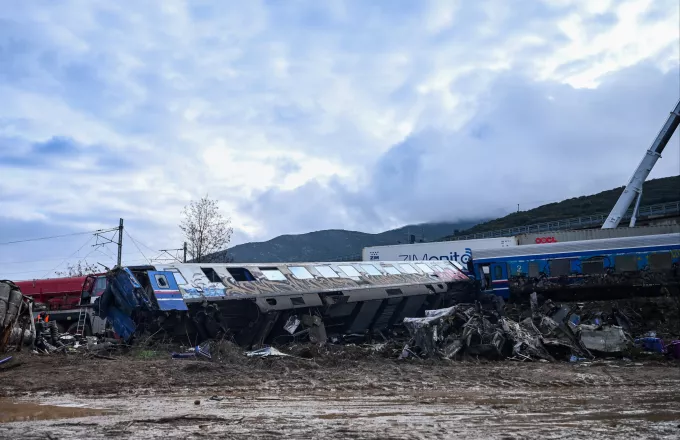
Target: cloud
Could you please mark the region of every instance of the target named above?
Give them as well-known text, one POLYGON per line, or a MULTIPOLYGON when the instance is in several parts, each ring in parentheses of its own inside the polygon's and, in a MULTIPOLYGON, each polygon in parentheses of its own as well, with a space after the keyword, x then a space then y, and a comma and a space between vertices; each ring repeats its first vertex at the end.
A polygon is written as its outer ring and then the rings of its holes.
MULTIPOLYGON (((549 0, 511 5, 494 1, 400 1, 376 3, 359 1, 225 2, 167 0, 159 6, 140 3, 59 1, 16 2, 0 11, 0 192, 4 221, 27 222, 26 235, 41 235, 38 223, 75 231, 112 226, 123 216, 135 237, 153 249, 179 246, 182 240, 177 225, 182 206, 205 193, 220 199, 223 210, 232 215, 238 241, 329 227, 374 231, 409 221, 443 220, 499 213, 512 206, 597 191, 624 183, 678 96, 678 9, 676 0, 602 2, 549 0), (569 170, 556 172, 554 166, 566 164, 569 170)), ((654 176, 677 174, 677 148, 669 147, 654 176)))

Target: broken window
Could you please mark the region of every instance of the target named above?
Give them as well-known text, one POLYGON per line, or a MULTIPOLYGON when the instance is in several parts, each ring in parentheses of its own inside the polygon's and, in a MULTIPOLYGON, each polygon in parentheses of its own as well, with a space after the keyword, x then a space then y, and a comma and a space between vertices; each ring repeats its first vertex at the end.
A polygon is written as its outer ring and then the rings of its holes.
POLYGON ((400 275, 401 273, 398 269, 393 266, 389 265, 384 265, 383 268, 388 274, 396 275, 400 275))
POLYGON ((340 276, 329 266, 314 266, 315 269, 323 276, 327 278, 335 278, 340 276))
POLYGON ((655 253, 648 255, 648 265, 650 269, 657 270, 666 270, 672 268, 672 257, 670 252, 666 252, 662 253, 655 253))
POLYGON ((309 279, 313 278, 313 276, 305 267, 297 266, 291 266, 287 268, 291 271, 291 272, 295 278, 300 279, 309 279))
POLYGON ((249 270, 241 267, 227 267, 227 270, 235 281, 240 282, 255 281, 255 277, 251 274, 249 270))
POLYGON ((409 264, 404 264, 406 263, 402 264, 399 264, 399 268, 403 273, 410 274, 414 274, 418 273, 416 269, 412 266, 409 264))
POLYGON ((381 275, 381 272, 372 264, 362 264, 361 267, 368 275, 377 276, 381 275))
POLYGON ((636 271, 638 270, 637 257, 636 255, 617 255, 615 258, 615 267, 617 272, 625 272, 636 271))
POLYGON ((360 274, 353 266, 349 265, 339 265, 341 266, 337 266, 349 277, 360 277, 360 274))
POLYGON ((205 268, 202 267, 201 269, 210 282, 218 283, 222 282, 221 278, 215 271, 215 270, 209 267, 205 268))
POLYGON ((416 263, 416 266, 424 272, 430 274, 434 273, 433 269, 431 267, 424 263, 416 263))
POLYGON ((549 261, 550 275, 554 277, 561 276, 565 276, 570 274, 571 270, 571 263, 570 259, 557 259, 549 261))
POLYGON ((260 270, 268 280, 273 281, 285 281, 287 280, 285 276, 281 271, 274 267, 259 267, 260 270))

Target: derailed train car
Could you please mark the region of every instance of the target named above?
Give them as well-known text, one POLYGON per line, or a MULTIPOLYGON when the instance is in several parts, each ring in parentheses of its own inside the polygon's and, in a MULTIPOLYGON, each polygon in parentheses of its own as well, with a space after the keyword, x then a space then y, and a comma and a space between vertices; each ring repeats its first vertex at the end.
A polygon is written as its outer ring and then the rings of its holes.
POLYGON ((283 341, 301 333, 307 333, 312 341, 322 341, 329 337, 343 338, 353 334, 379 334, 401 323, 405 317, 423 316, 425 310, 449 306, 456 295, 470 293, 473 284, 456 262, 441 261, 416 263, 394 262, 230 264, 179 263, 117 268, 107 274, 108 287, 94 306, 95 313, 109 320, 118 334, 127 341, 140 332, 159 333, 197 343, 206 339, 224 336, 231 337, 242 346, 283 341))

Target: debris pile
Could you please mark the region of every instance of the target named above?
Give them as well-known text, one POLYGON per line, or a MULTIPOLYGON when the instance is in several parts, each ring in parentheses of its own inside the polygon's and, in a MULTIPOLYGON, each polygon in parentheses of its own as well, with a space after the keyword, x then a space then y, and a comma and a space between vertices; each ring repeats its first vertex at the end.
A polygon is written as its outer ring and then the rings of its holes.
POLYGON ((35 334, 35 330, 32 319, 32 308, 33 304, 31 299, 22 295, 21 291, 13 282, 6 280, 0 280, 0 352, 4 352, 10 344, 21 346, 25 343, 30 343, 34 338, 35 334))
POLYGON ((586 310, 583 304, 571 305, 556 305, 550 299, 539 305, 535 292, 531 297, 531 309, 518 312, 515 320, 506 316, 506 311, 497 307, 483 307, 480 302, 455 305, 449 308, 426 311, 426 316, 421 318, 405 318, 403 322, 411 337, 400 357, 406 358, 412 355, 420 357, 437 357, 460 360, 465 358, 508 359, 523 361, 537 360, 552 361, 574 361, 602 356, 626 356, 633 350, 658 353, 680 358, 680 341, 674 341, 666 347, 661 339, 651 332, 634 339, 632 335, 634 326, 628 316, 615 307, 609 312, 586 310))

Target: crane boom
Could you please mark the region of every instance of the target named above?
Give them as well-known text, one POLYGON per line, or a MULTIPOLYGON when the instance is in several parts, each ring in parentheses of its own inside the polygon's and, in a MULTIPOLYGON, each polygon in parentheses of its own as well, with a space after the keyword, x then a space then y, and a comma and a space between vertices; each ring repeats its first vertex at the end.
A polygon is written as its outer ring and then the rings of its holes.
POLYGON ((651 146, 646 152, 643 158, 603 225, 602 229, 616 228, 636 197, 641 198, 643 184, 650 173, 656 162, 661 156, 662 152, 680 123, 680 100, 673 110, 651 146))

